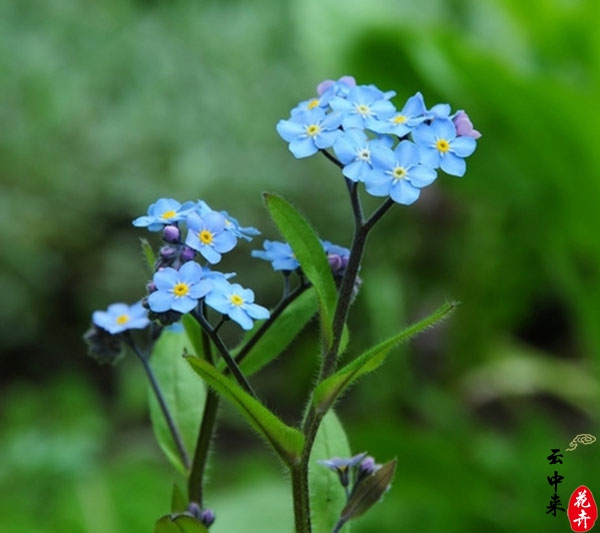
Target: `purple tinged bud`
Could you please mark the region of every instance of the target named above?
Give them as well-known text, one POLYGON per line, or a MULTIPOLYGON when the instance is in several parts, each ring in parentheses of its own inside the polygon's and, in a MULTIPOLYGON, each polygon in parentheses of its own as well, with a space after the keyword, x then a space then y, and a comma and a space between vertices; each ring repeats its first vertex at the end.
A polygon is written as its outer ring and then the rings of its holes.
POLYGON ((343 268, 343 259, 338 255, 333 254, 327 256, 328 261, 331 268, 334 273, 336 273, 343 268))
POLYGON ((163 237, 165 241, 172 243, 178 243, 180 236, 180 231, 178 227, 174 225, 167 225, 163 230, 163 237))
POLYGON ((162 258, 167 259, 173 258, 176 254, 177 250, 174 247, 170 246, 164 246, 160 248, 159 253, 162 258))
POLYGON ((358 470, 358 474, 360 477, 367 476, 373 474, 377 470, 378 466, 375 462, 374 458, 368 455, 360 464, 358 470))
POLYGON ((457 136, 467 136, 472 138, 477 139, 481 137, 481 133, 479 131, 475 130, 471 121, 467 114, 463 110, 459 110, 455 115, 453 119, 453 122, 456 128, 457 136))
POLYGON ((215 513, 210 509, 205 509, 201 512, 199 520, 208 528, 209 527, 214 523, 215 519, 215 513))
POLYGON ((194 502, 190 502, 187 509, 187 513, 188 513, 193 517, 199 520, 201 520, 202 514, 203 512, 201 508, 198 503, 194 502))
POLYGON ((195 250, 189 247, 185 246, 184 246, 181 252, 180 257, 181 261, 185 262, 193 260, 195 256, 195 250))

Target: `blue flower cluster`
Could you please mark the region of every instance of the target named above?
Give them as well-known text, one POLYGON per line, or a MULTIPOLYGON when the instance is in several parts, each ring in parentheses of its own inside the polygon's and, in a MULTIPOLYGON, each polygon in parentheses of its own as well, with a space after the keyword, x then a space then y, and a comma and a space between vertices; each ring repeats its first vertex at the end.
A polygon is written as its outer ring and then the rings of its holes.
POLYGON ((195 310, 200 301, 239 324, 245 330, 252 329, 254 319, 265 319, 269 317, 269 310, 254 303, 254 291, 228 281, 234 275, 212 270, 208 265, 201 265, 195 259, 203 259, 210 265, 218 264, 224 254, 232 250, 240 239, 249 240, 260 232, 252 227, 242 227, 237 220, 224 211, 215 211, 202 201, 180 203, 174 199, 162 198, 150 206, 146 215, 135 218, 133 226, 145 227, 154 232, 161 231, 165 245, 160 248, 152 281, 148 286, 149 293, 144 308, 140 302, 130 307, 124 304, 114 304, 105 311, 94 312, 92 319, 94 325, 112 334, 117 334, 129 329, 142 328, 149 324, 151 318, 157 318, 164 322, 178 320, 180 315, 195 310), (183 224, 187 230, 184 237, 183 224))
MULTIPOLYGON (((253 250, 251 253, 252 257, 258 258, 270 262, 274 270, 288 272, 295 271, 300 268, 300 264, 296 258, 290 245, 284 242, 265 240, 263 244, 264 250, 253 250)), ((342 277, 347 265, 350 254, 350 250, 341 246, 335 245, 328 241, 320 240, 334 276, 342 277)))
POLYGON ((466 170, 465 158, 471 155, 476 147, 476 141, 481 135, 473 126, 467 114, 461 110, 452 114, 449 104, 438 104, 427 110, 422 94, 418 93, 408 99, 400 111, 389 101, 396 94, 392 91, 384 92, 373 85, 357 85, 353 77, 345 76, 336 81, 328 80, 317 86, 317 97, 302 102, 292 109, 289 120, 280 120, 277 126, 278 133, 289 145, 289 149, 296 158, 308 157, 320 151, 332 149, 342 168, 342 173, 348 180, 364 183, 368 193, 374 196, 388 196, 397 203, 408 205, 418 200, 420 189, 435 181, 438 168, 450 175, 462 177, 466 170))

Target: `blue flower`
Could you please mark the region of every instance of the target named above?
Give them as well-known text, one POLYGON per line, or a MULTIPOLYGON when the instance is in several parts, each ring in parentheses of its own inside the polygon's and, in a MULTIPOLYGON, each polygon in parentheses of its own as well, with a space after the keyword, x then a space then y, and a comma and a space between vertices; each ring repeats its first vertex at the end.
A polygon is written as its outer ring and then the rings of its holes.
POLYGON ((391 93, 385 93, 373 86, 358 86, 351 89, 345 98, 340 97, 336 97, 331 100, 330 105, 333 110, 343 113, 342 127, 346 130, 352 128, 367 129, 378 120, 384 120, 394 114, 395 108, 387 98, 391 93))
POLYGON ((421 164, 419 148, 411 141, 401 141, 393 151, 388 148, 380 148, 372 153, 373 171, 365 182, 367 192, 375 196, 390 196, 395 202, 406 205, 410 205, 419 198, 421 188, 430 184, 436 179, 436 171, 421 164))
POLYGON ((342 115, 338 113, 327 113, 322 107, 316 107, 307 111, 298 113, 289 120, 280 120, 276 128, 281 137, 289 143, 289 149, 296 158, 302 158, 310 156, 322 149, 331 147, 338 136, 341 132, 338 129, 342 119, 342 115))
POLYGON ((251 329, 253 325, 253 319, 267 319, 270 315, 269 311, 265 308, 254 303, 254 295, 253 291, 249 289, 244 289, 240 284, 231 284, 225 281, 215 283, 213 288, 208 294, 205 299, 205 303, 220 313, 227 316, 237 323, 245 330, 251 329))
POLYGON ((182 265, 179 270, 168 267, 156 272, 153 278, 153 283, 157 290, 148 295, 148 304, 151 310, 157 313, 161 313, 171 310, 181 313, 187 313, 196 307, 198 300, 206 295, 213 288, 213 283, 205 278, 202 268, 198 263, 191 261, 182 265))
POLYGON ((422 163, 432 168, 440 168, 448 174, 459 177, 464 175, 466 168, 464 158, 472 154, 476 147, 476 140, 470 136, 457 136, 456 128, 451 119, 435 119, 429 124, 422 124, 415 129, 412 134, 414 142, 418 145, 422 163))
POLYGON ((248 241, 252 240, 251 236, 255 236, 260 234, 259 230, 253 227, 243 227, 239 224, 238 220, 231 216, 225 211, 219 212, 224 216, 225 220, 225 228, 232 233, 238 238, 242 238, 248 241))
POLYGON ((197 213, 193 213, 187 217, 188 234, 184 243, 199 252, 209 263, 213 264, 218 263, 221 259, 221 254, 229 251, 235 247, 237 240, 234 234, 230 231, 226 231, 226 219, 222 214, 215 211, 211 211, 203 216, 201 216, 197 213))
POLYGON ((356 129, 350 129, 342 134, 333 145, 333 149, 340 162, 345 165, 342 171, 343 175, 354 182, 364 181, 372 170, 371 157, 371 153, 372 149, 380 144, 391 146, 391 138, 370 140, 362 130, 356 129))
POLYGON ((150 322, 147 311, 140 301, 130 306, 124 303, 117 303, 110 305, 106 311, 95 311, 92 316, 92 320, 93 324, 105 330, 110 334, 114 335, 130 329, 144 329, 150 322))
POLYGON ((370 129, 377 133, 388 134, 392 134, 399 137, 403 137, 412 131, 414 127, 424 121, 426 110, 422 93, 418 92, 415 95, 409 98, 400 112, 395 113, 386 119, 375 122, 371 124, 370 129))
POLYGON ((136 218, 132 223, 135 227, 146 227, 151 231, 160 231, 165 225, 184 220, 188 214, 192 212, 195 206, 194 202, 188 202, 181 204, 177 201, 173 199, 162 198, 149 206, 147 215, 136 218))
POLYGON ((334 471, 338 474, 341 483, 343 487, 348 487, 350 480, 349 473, 360 464, 363 459, 367 456, 367 452, 363 452, 350 458, 339 458, 335 457, 330 459, 318 460, 317 464, 324 466, 334 471))
POLYGON ((294 254, 290 245, 284 242, 264 240, 263 246, 265 251, 259 250, 253 250, 250 256, 271 262, 274 270, 292 271, 298 269, 300 265, 294 254))

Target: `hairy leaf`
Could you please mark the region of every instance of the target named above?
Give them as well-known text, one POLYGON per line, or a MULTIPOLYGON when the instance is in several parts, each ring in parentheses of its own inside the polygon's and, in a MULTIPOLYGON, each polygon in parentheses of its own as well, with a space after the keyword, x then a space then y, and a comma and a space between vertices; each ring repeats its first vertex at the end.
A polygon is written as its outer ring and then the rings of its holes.
POLYGON ((289 465, 296 463, 301 455, 304 442, 304 438, 298 430, 287 425, 261 403, 246 392, 234 381, 222 375, 216 368, 205 361, 196 357, 191 356, 186 358, 192 368, 213 388, 221 395, 231 402, 253 428, 257 430, 271 445, 284 462, 289 465))
POLYGON ((325 412, 331 407, 338 396, 351 384, 363 375, 372 371, 379 367, 384 361, 391 349, 437 323, 448 316, 457 306, 457 302, 446 303, 427 317, 413 324, 397 334, 369 349, 327 379, 320 383, 315 390, 313 398, 313 404, 319 412, 325 412))

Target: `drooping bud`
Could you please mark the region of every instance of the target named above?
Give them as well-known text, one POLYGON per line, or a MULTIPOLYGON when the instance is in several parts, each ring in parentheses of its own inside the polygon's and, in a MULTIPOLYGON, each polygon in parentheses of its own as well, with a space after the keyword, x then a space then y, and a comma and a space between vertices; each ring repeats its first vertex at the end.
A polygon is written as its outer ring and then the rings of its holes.
POLYGON ((210 509, 205 509, 201 512, 200 519, 200 520, 207 528, 211 526, 214 522, 216 517, 215 518, 215 513, 210 509))

